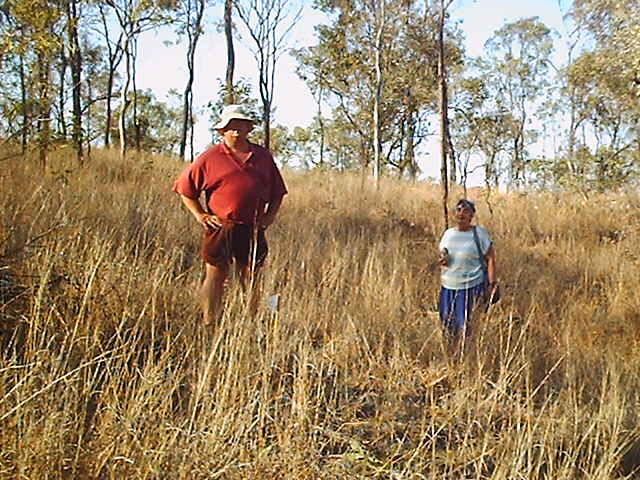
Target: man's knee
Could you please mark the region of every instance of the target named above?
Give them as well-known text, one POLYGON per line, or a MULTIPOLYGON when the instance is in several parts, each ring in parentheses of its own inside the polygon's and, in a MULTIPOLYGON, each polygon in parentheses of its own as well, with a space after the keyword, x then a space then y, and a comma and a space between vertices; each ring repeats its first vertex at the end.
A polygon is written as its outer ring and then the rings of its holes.
POLYGON ((208 263, 205 263, 205 280, 212 281, 224 281, 228 275, 229 267, 226 265, 223 266, 219 265, 212 265, 208 263))

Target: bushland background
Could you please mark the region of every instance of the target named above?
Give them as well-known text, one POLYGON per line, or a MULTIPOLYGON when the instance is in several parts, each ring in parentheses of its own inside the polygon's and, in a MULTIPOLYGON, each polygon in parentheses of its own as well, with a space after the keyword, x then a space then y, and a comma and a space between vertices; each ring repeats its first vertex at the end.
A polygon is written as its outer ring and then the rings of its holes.
POLYGON ((139 153, 123 161, 115 151, 94 151, 90 165, 78 169, 72 152, 62 149, 51 155, 46 171, 32 158, 6 159, 0 171, 0 478, 119 478, 462 479, 638 479, 640 460, 640 355, 640 256, 639 199, 637 191, 584 195, 555 192, 501 195, 475 190, 468 193, 480 208, 476 220, 490 230, 496 241, 503 300, 478 320, 474 350, 457 362, 445 355, 435 309, 438 285, 435 249, 443 227, 439 188, 428 183, 383 178, 377 191, 357 173, 284 171, 289 190, 278 221, 268 232, 272 247, 263 282, 264 295, 280 295, 279 312, 263 307, 252 317, 234 283, 229 287, 224 318, 216 332, 201 327, 195 293, 203 273, 198 255, 199 229, 170 187, 184 164, 172 159, 139 153))
POLYGON ((241 103, 252 107, 258 126, 259 141, 274 152, 279 162, 298 167, 372 171, 376 177, 442 178, 444 183, 500 185, 515 189, 573 189, 587 194, 637 182, 640 172, 637 120, 640 116, 640 4, 635 0, 479 0, 350 0, 267 0, 242 2, 229 0, 7 0, 0 3, 0 142, 15 141, 24 153, 37 151, 39 163, 46 166, 48 153, 63 145, 72 145, 78 165, 88 162, 95 147, 119 148, 121 157, 140 150, 192 159, 211 142, 211 130, 224 103, 241 103))

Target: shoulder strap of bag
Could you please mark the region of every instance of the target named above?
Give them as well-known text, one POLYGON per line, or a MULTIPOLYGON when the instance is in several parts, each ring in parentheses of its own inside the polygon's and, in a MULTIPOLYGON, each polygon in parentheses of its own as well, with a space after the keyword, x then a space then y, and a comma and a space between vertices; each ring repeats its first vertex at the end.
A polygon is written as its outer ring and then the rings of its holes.
POLYGON ((488 278, 487 266, 486 263, 485 258, 482 252, 479 239, 476 228, 476 225, 472 227, 474 239, 480 258, 480 260, 483 272, 485 278, 488 278))

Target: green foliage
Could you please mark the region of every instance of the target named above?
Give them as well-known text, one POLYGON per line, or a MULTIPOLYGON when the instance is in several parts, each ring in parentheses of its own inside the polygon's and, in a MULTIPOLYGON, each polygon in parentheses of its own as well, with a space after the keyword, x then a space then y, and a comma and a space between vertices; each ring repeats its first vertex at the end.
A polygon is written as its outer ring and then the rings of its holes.
POLYGON ((51 57, 60 48, 60 37, 56 34, 63 16, 62 6, 59 2, 47 0, 11 0, 5 3, 6 14, 11 17, 16 29, 20 32, 21 36, 13 36, 8 45, 16 52, 24 52, 31 49, 37 56, 51 57))
POLYGON ((563 71, 565 87, 561 93, 566 102, 558 108, 560 112, 569 113, 570 127, 567 146, 557 160, 556 173, 559 184, 585 192, 617 188, 637 179, 640 168, 637 157, 639 134, 637 126, 640 119, 640 62, 640 23, 638 19, 639 7, 638 2, 624 0, 606 1, 576 0, 570 15, 580 30, 591 34, 591 42, 588 49, 583 49, 578 57, 563 71))
MULTIPOLYGON (((168 155, 176 153, 176 149, 179 144, 181 135, 180 122, 182 113, 180 103, 176 100, 173 105, 157 100, 151 90, 137 91, 138 111, 137 116, 141 150, 154 153, 160 153, 168 155)), ((126 122, 127 138, 134 138, 136 134, 136 126, 131 118, 126 122)), ((118 146, 118 138, 114 131, 115 142, 118 146)), ((117 120, 113 125, 117 125, 117 120)))
POLYGON ((454 102, 452 106, 454 113, 451 118, 451 122, 453 141, 458 155, 459 169, 463 183, 469 173, 469 158, 474 155, 481 155, 484 161, 480 166, 485 170, 485 180, 488 185, 498 186, 503 169, 502 164, 507 163, 510 152, 513 127, 516 123, 511 113, 505 110, 496 110, 491 97, 491 90, 484 77, 468 77, 458 79, 452 87, 454 102))
POLYGON ((345 170, 354 169, 359 166, 359 136, 349 127, 348 120, 338 114, 334 119, 316 118, 307 128, 297 127, 293 130, 291 137, 292 156, 300 167, 307 169, 315 168, 345 170), (324 149, 322 163, 320 161, 320 148, 324 149), (324 139, 324 145, 321 147, 322 135, 324 139))
POLYGON ((596 41, 596 52, 598 56, 605 57, 619 76, 629 79, 631 83, 627 83, 629 93, 636 98, 636 105, 640 94, 640 4, 635 0, 575 0, 572 13, 575 20, 580 26, 586 28, 593 36, 596 41))
MULTIPOLYGON (((294 156, 294 148, 292 144, 292 136, 286 126, 276 124, 270 128, 270 142, 269 149, 275 158, 279 165, 286 166, 290 166, 294 156)), ((264 130, 259 128, 251 133, 251 142, 261 145, 264 145, 264 130)))
POLYGON ((549 85, 548 73, 553 45, 552 33, 536 16, 507 24, 494 33, 485 46, 485 54, 478 63, 480 71, 484 78, 488 94, 483 99, 488 102, 489 109, 502 116, 501 127, 506 125, 511 145, 508 183, 515 186, 523 186, 526 181, 528 157, 526 149, 535 139, 528 130, 528 124, 535 115, 534 113, 549 85), (510 112, 507 116, 501 115, 505 112, 510 112))
MULTIPOLYGON (((300 50, 296 54, 299 61, 298 75, 308 83, 311 90, 316 94, 321 90, 325 92, 333 107, 333 118, 350 131, 349 150, 355 149, 357 158, 346 163, 365 166, 369 164, 373 149, 373 104, 376 89, 374 61, 375 43, 374 33, 378 20, 371 2, 359 1, 346 2, 324 1, 316 5, 333 18, 328 25, 317 26, 318 42, 316 46, 300 50)), ((430 12, 422 11, 420 3, 413 1, 387 1, 385 5, 385 19, 382 44, 382 104, 380 110, 382 144, 388 167, 394 166, 401 170, 414 167, 405 163, 405 151, 414 149, 428 134, 427 116, 434 111, 436 96, 436 52, 435 22, 430 12)), ((460 63, 460 39, 453 28, 448 34, 447 56, 452 65, 460 63)), ((343 152, 336 152, 336 156, 343 157, 343 152)))
MULTIPOLYGON (((446 46, 452 140, 460 171, 468 173, 473 158, 491 186, 506 182, 516 186, 577 189, 583 193, 631 184, 640 176, 640 4, 635 0, 573 0, 568 17, 572 48, 569 63, 549 68, 555 33, 534 17, 507 24, 494 33, 481 60, 465 59, 459 26, 446 18, 446 46), (539 152, 541 137, 547 151, 539 152)), ((327 23, 316 26, 317 44, 295 52, 299 75, 307 84, 319 107, 312 125, 290 131, 280 125, 272 127, 271 149, 281 163, 309 168, 352 169, 369 167, 373 157, 373 107, 376 94, 375 55, 377 29, 384 19, 381 56, 382 80, 380 115, 383 171, 416 176, 422 145, 431 134, 429 123, 437 109, 437 12, 433 3, 416 0, 385 0, 385 19, 380 18, 379 0, 317 0, 311 3, 328 16, 327 23)), ((68 142, 73 123, 71 92, 76 84, 68 68, 74 49, 67 32, 77 25, 82 64, 80 86, 82 120, 81 139, 94 145, 99 134, 114 133, 117 119, 107 116, 107 102, 113 112, 120 110, 129 85, 124 66, 117 67, 126 45, 139 34, 173 22, 177 35, 203 33, 192 28, 194 0, 75 0, 77 19, 66 11, 72 0, 0 0, 0 133, 4 139, 22 141, 23 148, 39 148, 45 156, 50 145, 68 142), (129 41, 118 38, 121 32, 129 41)), ((133 126, 132 108, 124 110, 130 140, 140 130, 143 149, 166 152, 174 151, 176 126, 183 123, 176 114, 182 101, 161 102, 143 91, 138 108, 139 126, 133 126)), ((249 104, 257 120, 265 118, 246 78, 233 86, 239 103, 249 104)), ((212 99, 205 113, 212 125, 218 118, 226 91, 221 87, 220 100, 212 99)), ((252 140, 261 143, 265 137, 258 124, 252 140)))

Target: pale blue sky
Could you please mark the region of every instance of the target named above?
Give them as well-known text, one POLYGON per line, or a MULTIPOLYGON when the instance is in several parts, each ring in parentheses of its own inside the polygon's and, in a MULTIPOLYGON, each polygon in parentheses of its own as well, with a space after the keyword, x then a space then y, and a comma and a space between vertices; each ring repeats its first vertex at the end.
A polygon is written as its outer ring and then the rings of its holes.
MULTIPOLYGON (((558 0, 458 0, 453 4, 451 12, 454 19, 462 19, 462 27, 466 36, 466 46, 469 56, 477 56, 482 54, 484 44, 496 30, 505 24, 525 17, 538 16, 548 26, 563 34, 562 15, 558 0)), ((146 34, 139 43, 138 88, 151 88, 159 99, 165 100, 169 89, 174 88, 181 92, 186 82, 186 70, 183 46, 165 46, 163 38, 153 34, 146 34)), ((274 102, 276 109, 274 123, 283 124, 290 128, 309 125, 316 111, 314 101, 306 85, 297 78, 295 61, 287 55, 282 55, 276 76, 277 85, 274 102)), ((194 108, 199 109, 216 96, 219 84, 218 78, 224 78, 226 66, 226 48, 223 34, 209 24, 205 35, 198 46, 196 64, 196 78, 194 88, 194 108)), ((297 48, 314 44, 315 39, 313 26, 326 18, 311 8, 308 0, 305 4, 302 19, 292 31, 290 45, 297 48)), ((236 41, 236 78, 245 77, 256 80, 254 61, 245 44, 236 41)), ((195 152, 201 152, 210 142, 207 120, 209 113, 202 113, 199 117, 195 133, 195 152)), ((437 167, 430 167, 436 154, 437 138, 425 149, 431 154, 426 156, 422 167, 426 176, 437 176, 437 167)), ((560 38, 556 44, 556 60, 559 64, 565 61, 564 44, 560 38)), ((221 18, 222 6, 218 5, 210 14, 216 21, 221 18)), ((564 12, 570 0, 561 0, 564 12)))

